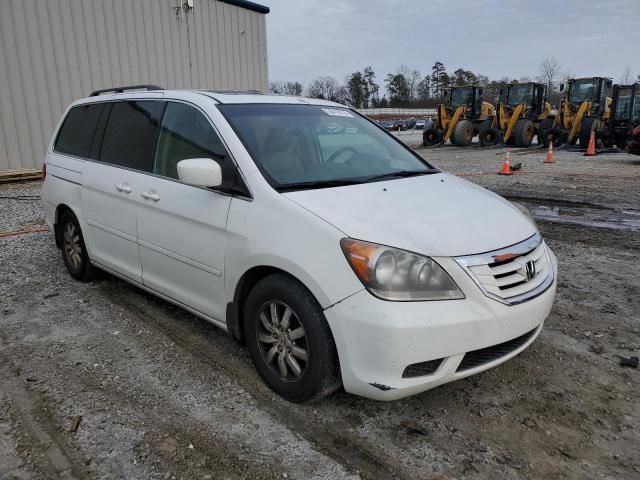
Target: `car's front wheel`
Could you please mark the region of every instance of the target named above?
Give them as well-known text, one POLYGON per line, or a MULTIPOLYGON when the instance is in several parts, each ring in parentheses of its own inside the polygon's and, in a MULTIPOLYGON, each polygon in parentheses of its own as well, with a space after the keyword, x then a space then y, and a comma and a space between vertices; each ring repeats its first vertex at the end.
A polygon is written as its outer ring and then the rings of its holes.
POLYGON ((332 334, 319 304, 305 286, 286 274, 273 274, 259 281, 250 292, 245 304, 245 336, 254 365, 267 384, 277 393, 291 402, 304 402, 321 398, 335 391, 341 384, 338 356, 332 334))

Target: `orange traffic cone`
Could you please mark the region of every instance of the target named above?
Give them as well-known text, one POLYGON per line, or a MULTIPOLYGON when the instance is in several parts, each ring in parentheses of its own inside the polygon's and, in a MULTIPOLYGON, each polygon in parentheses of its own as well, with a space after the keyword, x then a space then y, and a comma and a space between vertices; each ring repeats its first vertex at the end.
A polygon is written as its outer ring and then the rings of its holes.
POLYGON ((553 142, 549 142, 549 145, 545 160, 544 159, 544 163, 555 163, 555 162, 553 154, 553 142))
POLYGON ((498 174, 503 175, 513 175, 513 173, 511 169, 510 160, 510 149, 506 147, 506 152, 504 161, 501 169, 498 173, 498 174))
POLYGON ((584 156, 592 156, 596 155, 595 146, 595 131, 592 130, 591 133, 589 142, 587 150, 584 156))

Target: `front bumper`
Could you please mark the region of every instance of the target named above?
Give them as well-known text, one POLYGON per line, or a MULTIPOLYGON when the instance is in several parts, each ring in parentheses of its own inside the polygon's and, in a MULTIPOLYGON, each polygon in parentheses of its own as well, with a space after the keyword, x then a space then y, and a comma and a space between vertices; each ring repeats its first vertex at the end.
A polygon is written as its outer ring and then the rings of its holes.
POLYGON ((378 400, 394 400, 425 391, 432 388, 491 368, 518 354, 534 341, 551 309, 555 295, 557 274, 557 260, 549 249, 554 275, 553 284, 539 296, 518 305, 507 305, 486 297, 466 272, 451 259, 441 258, 436 259, 454 279, 467 298, 461 300, 410 302, 391 302, 378 299, 365 290, 359 292, 325 310, 325 315, 332 330, 338 351, 344 388, 351 393, 378 400), (529 333, 525 341, 504 355, 473 368, 457 371, 466 353, 510 341, 529 333), (406 366, 436 359, 443 359, 433 374, 410 378, 402 378, 406 366))

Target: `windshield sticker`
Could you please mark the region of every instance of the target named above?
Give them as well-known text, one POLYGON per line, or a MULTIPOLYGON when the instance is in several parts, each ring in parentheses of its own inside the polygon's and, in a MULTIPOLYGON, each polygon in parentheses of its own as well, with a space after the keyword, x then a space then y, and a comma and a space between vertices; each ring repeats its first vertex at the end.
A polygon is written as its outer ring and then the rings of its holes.
POLYGON ((342 109, 338 109, 322 108, 323 111, 329 115, 332 116, 346 117, 353 118, 353 114, 350 111, 342 109))

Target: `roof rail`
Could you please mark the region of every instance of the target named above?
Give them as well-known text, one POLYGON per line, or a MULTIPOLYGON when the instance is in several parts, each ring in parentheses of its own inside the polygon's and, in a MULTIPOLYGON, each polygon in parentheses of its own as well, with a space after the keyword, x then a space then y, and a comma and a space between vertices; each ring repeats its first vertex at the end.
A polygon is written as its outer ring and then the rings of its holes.
POLYGON ((164 88, 156 85, 141 84, 143 85, 135 85, 119 87, 115 87, 111 88, 98 90, 94 91, 90 94, 90 98, 105 93, 121 93, 125 91, 132 90, 145 90, 149 91, 164 90, 164 88))

